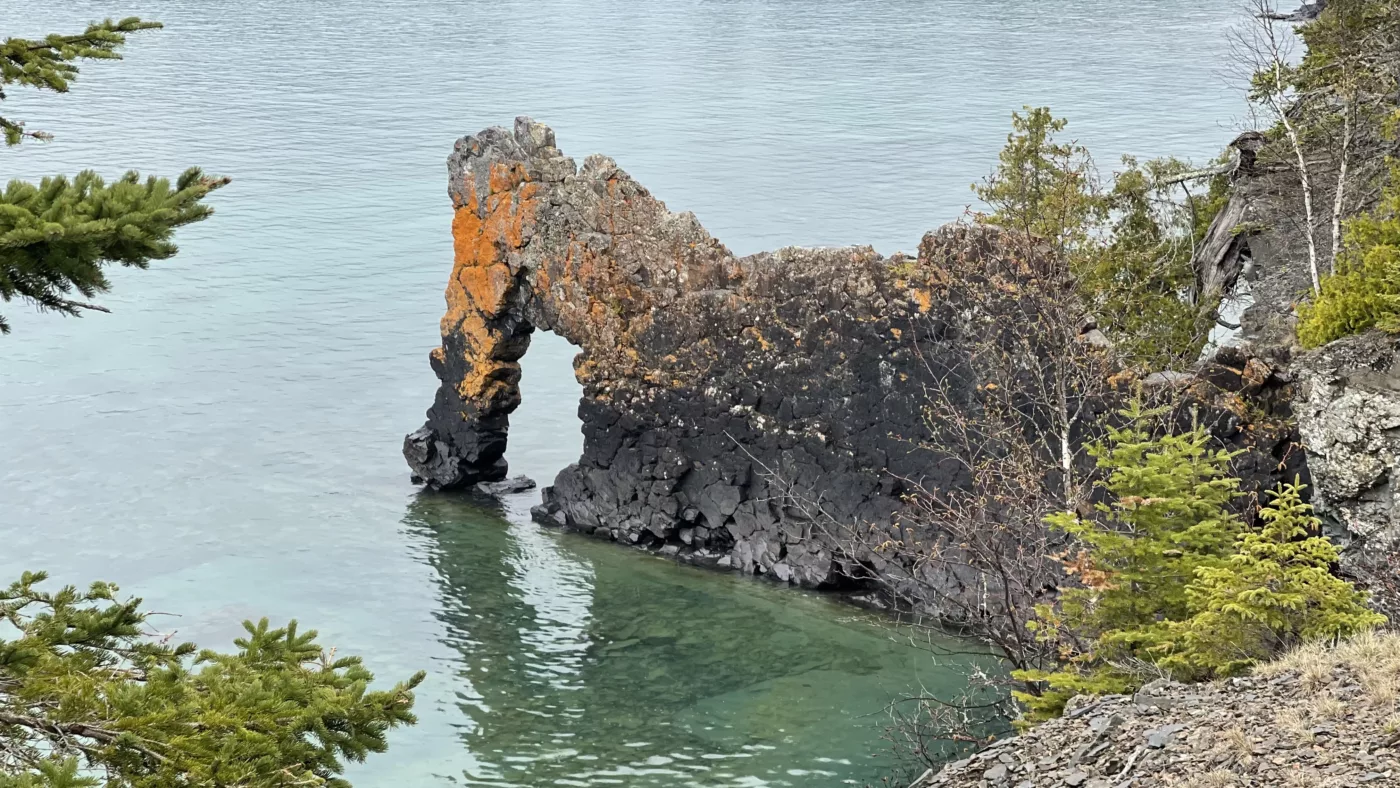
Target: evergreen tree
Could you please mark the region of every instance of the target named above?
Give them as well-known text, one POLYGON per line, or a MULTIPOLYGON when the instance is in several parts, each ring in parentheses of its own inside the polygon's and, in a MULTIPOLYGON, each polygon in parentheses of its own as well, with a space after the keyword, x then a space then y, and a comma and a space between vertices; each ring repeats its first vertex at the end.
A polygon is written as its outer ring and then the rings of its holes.
POLYGON ((1213 322, 1215 303, 1200 303, 1191 254, 1227 197, 1225 178, 1212 179, 1209 193, 1198 199, 1189 192, 1181 176, 1193 168, 1180 160, 1162 159, 1142 163, 1125 156, 1124 169, 1107 182, 1101 178, 1087 149, 1077 143, 1058 140, 1068 124, 1044 107, 1013 113, 1012 126, 995 171, 973 190, 992 210, 977 219, 1004 229, 1024 244, 1027 257, 1052 256, 1073 274, 1079 295, 1124 360, 1156 371, 1194 362, 1213 322), (1172 188, 1182 188, 1186 201, 1176 201, 1169 193, 1172 188))
POLYGON ((1366 607, 1366 594, 1330 572, 1338 557, 1338 550, 1328 539, 1316 535, 1320 524, 1301 497, 1300 484, 1280 485, 1269 505, 1260 510, 1262 530, 1244 533, 1227 564, 1200 568, 1187 593, 1193 616, 1187 621, 1172 627, 1173 652, 1160 663, 1181 678, 1205 678, 1232 675, 1308 641, 1341 639, 1384 624, 1386 619, 1366 607))
MULTIPOLYGON (((78 316, 83 310, 107 310, 86 300, 110 289, 103 267, 113 263, 145 269, 151 260, 167 259, 178 251, 170 236, 177 227, 206 218, 213 210, 200 202, 211 191, 227 183, 228 179, 204 175, 198 168, 190 168, 172 184, 167 178, 142 178, 133 171, 110 183, 88 170, 71 179, 64 176, 45 177, 39 185, 12 180, 0 194, 0 301, 20 300, 43 310, 78 316)), ((128 33, 161 27, 158 23, 133 18, 95 23, 78 35, 51 35, 39 40, 7 38, 0 45, 0 99, 5 98, 4 89, 12 84, 65 94, 78 75, 78 60, 116 60, 128 33)), ((0 114, 0 128, 9 147, 28 139, 50 140, 49 133, 28 130, 23 122, 0 114)), ((0 316, 0 333, 9 333, 10 327, 0 316)))
POLYGON ((1012 112, 1012 129, 1000 154, 998 168, 983 183, 972 185, 975 195, 993 210, 980 218, 987 223, 1005 228, 1036 244, 1049 244, 1052 253, 1066 259, 1077 254, 1090 242, 1094 227, 1101 219, 1105 207, 1097 172, 1087 149, 1075 142, 1060 142, 1055 137, 1068 126, 1065 119, 1055 117, 1048 107, 1024 107, 1024 113, 1012 112))
POLYGON ((369 691, 372 675, 356 657, 339 657, 316 642, 315 631, 299 632, 295 620, 283 629, 245 622, 246 636, 235 641, 236 653, 197 652, 192 644, 173 645, 144 633, 147 620, 138 599, 118 600, 116 586, 98 582, 85 592, 70 586, 52 593, 40 589, 43 573, 28 573, 0 594, 0 617, 10 626, 0 639, 0 788, 168 788, 172 786, 321 786, 349 788, 341 775, 344 764, 384 750, 389 729, 414 723, 412 689, 424 678, 422 672, 389 690, 369 691))
POLYGON ((1190 613, 1186 588, 1200 571, 1225 565, 1227 556, 1244 525, 1228 506, 1238 495, 1238 479, 1229 476, 1229 452, 1210 449, 1211 436, 1199 425, 1186 432, 1153 435, 1151 428, 1158 411, 1146 411, 1136 402, 1122 413, 1129 421, 1126 427, 1110 430, 1110 441, 1093 449, 1099 467, 1108 475, 1102 484, 1111 501, 1095 505, 1100 517, 1082 518, 1068 512, 1049 517, 1050 526, 1074 536, 1084 551, 1067 563, 1067 568, 1084 582, 1084 588, 1069 590, 1061 597, 1064 608, 1100 637, 1100 643, 1139 657, 1152 642, 1150 633, 1159 621, 1185 619, 1190 613))
POLYGON ((1187 588, 1199 572, 1225 566, 1230 549, 1245 526, 1227 505, 1238 496, 1238 480, 1228 475, 1229 452, 1209 449, 1210 435, 1200 426, 1181 433, 1154 434, 1153 425, 1161 411, 1148 411, 1137 401, 1122 413, 1128 426, 1110 430, 1110 440, 1093 448, 1109 500, 1096 504, 1097 517, 1082 517, 1070 511, 1049 517, 1050 526, 1073 536, 1082 549, 1065 557, 1066 570, 1081 586, 1063 591, 1057 609, 1044 609, 1042 631, 1048 635, 1066 628, 1093 645, 1087 652, 1066 654, 1066 666, 1060 670, 1019 674, 1029 680, 1045 682, 1047 689, 1041 696, 1021 695, 1031 721, 1057 716, 1072 695, 1124 692, 1139 683, 1132 667, 1141 663, 1155 663, 1171 641, 1171 624, 1191 617, 1187 588))
POLYGON ((1131 692, 1149 676, 1167 673, 1180 680, 1201 680, 1231 675, 1310 640, 1343 638, 1380 625, 1386 620, 1366 607, 1366 595, 1330 572, 1339 555, 1335 546, 1315 533, 1319 527, 1297 484, 1281 486, 1259 514, 1263 527, 1250 531, 1228 506, 1238 495, 1238 480, 1228 475, 1229 452, 1209 449, 1210 436, 1198 426, 1187 432, 1162 434, 1151 427, 1154 414, 1135 404, 1123 413, 1129 426, 1111 431, 1109 442, 1094 448, 1109 501, 1098 504, 1095 518, 1065 512, 1048 518, 1051 526, 1074 536, 1080 547, 1063 558, 1065 569, 1079 586, 1063 591, 1057 604, 1041 606, 1036 628, 1047 642, 1065 644, 1059 669, 1014 672, 1018 679, 1043 683, 1041 694, 1017 693, 1029 724, 1059 715, 1072 696, 1131 692))

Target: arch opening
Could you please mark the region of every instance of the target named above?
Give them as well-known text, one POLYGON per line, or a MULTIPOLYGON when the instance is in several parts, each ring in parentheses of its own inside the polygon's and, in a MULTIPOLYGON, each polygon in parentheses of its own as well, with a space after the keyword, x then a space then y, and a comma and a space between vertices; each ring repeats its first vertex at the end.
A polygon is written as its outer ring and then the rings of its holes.
POLYGON ((526 475, 542 486, 550 485, 561 470, 578 461, 583 452, 583 424, 578 412, 584 392, 574 373, 573 360, 580 349, 558 334, 540 329, 532 335, 528 352, 520 359, 519 404, 509 416, 508 440, 505 456, 511 475, 526 475))

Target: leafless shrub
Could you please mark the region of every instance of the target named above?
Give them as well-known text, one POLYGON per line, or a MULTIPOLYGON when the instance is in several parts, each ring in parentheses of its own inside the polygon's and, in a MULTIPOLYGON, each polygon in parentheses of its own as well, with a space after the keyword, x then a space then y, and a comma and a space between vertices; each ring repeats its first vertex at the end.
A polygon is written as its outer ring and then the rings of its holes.
MULTIPOLYGON (((923 435, 910 443, 933 459, 925 475, 900 477, 905 507, 890 524, 841 520, 770 471, 771 488, 788 491, 785 505, 810 521, 852 566, 861 566, 899 608, 927 613, 917 625, 987 643, 1014 671, 1054 667, 1079 646, 1073 633, 1050 631, 1035 608, 1053 603, 1071 550, 1065 536, 1047 529, 1044 518, 1053 512, 1091 507, 1093 464, 1086 447, 1098 435, 1114 368, 1110 352, 1086 317, 1065 256, 1015 233, 968 224, 947 242, 924 250, 910 286, 926 287, 936 307, 920 318, 911 344, 922 368, 923 435)), ((919 710, 919 726, 940 727, 962 708, 954 702, 929 700, 919 710)), ((1011 687, 1037 693, 1038 684, 988 677, 1004 698, 1011 687)), ((929 638, 933 648, 948 653, 947 639, 929 638)))

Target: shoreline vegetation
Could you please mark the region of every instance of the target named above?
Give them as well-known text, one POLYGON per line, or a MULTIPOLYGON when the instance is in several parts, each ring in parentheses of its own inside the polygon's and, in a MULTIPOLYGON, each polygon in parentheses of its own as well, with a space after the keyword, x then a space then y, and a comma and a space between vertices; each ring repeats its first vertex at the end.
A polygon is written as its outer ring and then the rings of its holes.
MULTIPOLYGON (((1360 574, 1344 577, 1359 544, 1370 562, 1393 568, 1396 542, 1374 535, 1345 549, 1323 535, 1335 467, 1311 459, 1319 493, 1302 476, 1277 480, 1288 457, 1263 470, 1240 467, 1258 454, 1223 448, 1204 419, 1213 412, 1235 432, 1249 432, 1286 411, 1296 382, 1288 366, 1307 349, 1400 331, 1400 170, 1390 168, 1400 126, 1400 3, 1395 0, 1318 1, 1294 16, 1260 1, 1234 41, 1251 100, 1264 122, 1204 170, 1178 160, 1124 161, 1104 178, 1087 149, 1064 138, 1068 122, 1037 106, 1012 114, 1012 130, 993 174, 973 189, 987 209, 924 239, 918 260, 829 251, 761 258, 772 265, 869 271, 908 298, 895 306, 853 274, 853 290, 886 312, 849 317, 851 325, 883 322, 880 342, 903 342, 920 386, 907 415, 918 425, 917 456, 907 440, 870 437, 847 478, 898 471, 890 447, 906 446, 906 454, 932 459, 944 476, 893 481, 858 500, 898 501, 876 522, 866 510, 835 511, 805 472, 823 461, 769 464, 748 446, 789 458, 803 446, 772 429, 746 445, 721 428, 703 450, 745 463, 744 477, 715 463, 716 471, 668 446, 621 444, 642 391, 716 390, 715 377, 749 358, 777 359, 771 338, 750 315, 733 354, 706 359, 705 376, 642 367, 637 350, 704 345, 685 331, 733 318, 733 303, 759 271, 753 259, 735 260, 690 217, 677 219, 605 157, 589 157, 581 172, 554 147, 553 132, 526 119, 460 142, 453 172, 460 273, 453 276, 443 346, 433 356, 446 435, 430 424, 408 437, 405 452, 417 473, 443 487, 504 476, 505 419, 518 402, 518 364, 535 323, 587 332, 586 349, 610 343, 615 368, 581 362, 587 452, 607 442, 609 463, 572 467, 546 492, 538 517, 599 536, 809 586, 877 591, 897 607, 928 606, 933 629, 971 638, 1001 652, 1010 671, 972 677, 963 695, 896 700, 890 731, 915 785, 1337 785, 1392 780, 1400 693, 1400 639, 1376 632, 1386 624, 1385 587, 1360 574), (549 209, 570 199, 611 217, 624 209, 672 234, 701 287, 677 317, 653 308, 639 263, 612 280, 611 302, 590 297, 588 310, 563 300, 546 309, 531 293, 574 283, 526 253, 575 239, 570 215, 551 228, 549 209), (622 526, 597 501, 624 502, 629 463, 659 517, 622 526), (1235 325, 1221 306, 1250 282, 1252 302, 1235 325), (1296 23, 1306 51, 1292 60, 1280 25, 1296 23), (1283 390, 1281 411, 1259 405, 1260 392, 1283 390), (1214 347, 1234 330, 1247 349, 1214 347), (945 360, 919 356, 931 336, 945 360), (1003 739, 1007 719, 1024 733, 1003 739)), ((0 787, 348 785, 345 764, 384 750, 391 730, 411 723, 417 674, 385 691, 358 659, 324 648, 294 623, 251 622, 235 653, 198 651, 149 631, 140 600, 117 597, 118 588, 97 582, 86 591, 42 589, 43 573, 26 574, 0 596, 0 614, 14 630, 0 639, 0 787)), ((12 183, 0 194, 0 297, 69 316, 103 310, 104 265, 144 267, 175 254, 174 229, 209 217, 203 199, 230 181, 189 169, 173 183, 132 173, 108 185, 93 174, 12 183)), ((81 34, 0 43, 0 84, 66 93, 81 61, 119 59, 126 35, 160 26, 134 18, 94 24, 81 34)), ((724 424, 764 424, 759 397, 723 404, 724 424)), ((850 386, 894 390, 897 376, 877 363, 852 374, 850 386)), ((781 397, 780 421, 812 420, 823 413, 810 397, 781 397)), ((7 146, 48 138, 47 134, 0 116, 7 146)), ((568 246, 611 276, 615 245, 568 246)), ((865 391, 876 429, 894 396, 865 391)), ((804 435, 807 445, 828 447, 838 423, 804 435)), ((1381 395, 1366 401, 1372 412, 1400 404, 1381 395)))
MULTIPOLYGON (((1021 683, 1003 711, 1018 718, 1022 739, 979 737, 985 700, 936 699, 913 726, 904 718, 904 742, 930 766, 910 785, 1155 785, 1208 786, 1388 784, 1400 775, 1393 687, 1400 640, 1374 632, 1392 622, 1368 604, 1394 614, 1390 601, 1356 590, 1338 569, 1383 593, 1392 585, 1379 575, 1393 570, 1396 544, 1379 523, 1345 519, 1347 557, 1326 537, 1300 483, 1280 487, 1243 522, 1224 505, 1233 496, 1229 454, 1210 451, 1200 433, 1141 428, 1141 417, 1128 416, 1129 428, 1107 427, 1112 440, 1091 450, 1105 472, 1091 515, 1078 506, 1048 518, 1051 529, 1073 537, 1059 556, 1066 578, 1053 601, 1037 603, 1018 640, 1005 637, 1024 605, 989 608, 1002 632, 982 623, 985 638, 1020 649, 1027 641, 1051 648, 1050 669, 1013 671, 1021 683), (990 746, 939 771, 937 760, 954 751, 966 754, 990 746)), ((1234 39, 1237 59, 1249 75, 1250 98, 1270 124, 1235 141, 1235 161, 1203 172, 1212 182, 1207 230, 1190 235, 1196 282, 1208 280, 1211 266, 1234 266, 1225 287, 1236 288, 1248 266, 1254 290, 1236 341, 1282 364, 1354 339, 1396 346, 1380 334, 1400 331, 1399 177, 1392 167, 1400 109, 1400 4, 1383 0, 1347 0, 1280 15, 1262 1, 1234 39), (1293 59, 1278 21, 1297 23, 1305 53, 1293 59)), ((1078 196, 1083 179, 1053 143, 1027 145, 1013 134, 1003 155, 1003 169, 1078 196)), ((1314 443, 1311 472, 1326 486, 1320 499, 1333 517, 1349 511, 1334 493, 1339 460, 1314 443)), ((1378 465, 1395 466, 1394 446, 1373 443, 1358 451, 1378 465)), ((1368 399, 1359 426, 1396 403, 1381 396, 1368 399)), ((1202 311, 1216 318, 1223 291, 1210 293, 1202 311)), ((1059 196, 1050 215, 1073 216, 1073 202, 1059 196)), ((1389 365, 1339 373, 1395 375, 1389 365)), ((1013 215, 1026 213, 1024 206, 1006 201, 1013 215)))

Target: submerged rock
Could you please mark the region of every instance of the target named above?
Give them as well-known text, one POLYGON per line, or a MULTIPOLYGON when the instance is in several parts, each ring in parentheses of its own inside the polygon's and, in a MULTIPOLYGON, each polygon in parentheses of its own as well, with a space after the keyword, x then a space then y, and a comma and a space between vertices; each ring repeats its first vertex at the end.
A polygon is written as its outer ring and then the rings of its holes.
POLYGON ((522 493, 533 489, 537 486, 534 480, 524 475, 520 475, 505 480, 493 482, 480 482, 476 484, 474 489, 481 494, 495 496, 522 493))

